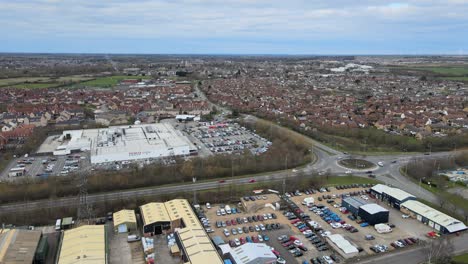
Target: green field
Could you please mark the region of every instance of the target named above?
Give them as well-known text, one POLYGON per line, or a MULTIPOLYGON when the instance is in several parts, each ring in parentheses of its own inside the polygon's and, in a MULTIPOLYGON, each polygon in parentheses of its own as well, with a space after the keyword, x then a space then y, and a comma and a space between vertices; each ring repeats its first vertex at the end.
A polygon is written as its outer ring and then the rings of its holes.
POLYGON ((468 253, 467 253, 453 257, 453 261, 455 261, 455 263, 465 264, 466 263, 468 264, 468 253))
POLYGON ((103 77, 97 78, 94 80, 86 81, 79 84, 81 86, 85 86, 98 87, 107 88, 112 87, 116 85, 121 81, 125 79, 151 79, 151 76, 111 76, 107 77, 103 77))
POLYGON ((8 87, 26 89, 48 88, 61 86, 67 84, 74 83, 91 80, 93 77, 87 77, 79 75, 75 75, 71 76, 65 76, 56 78, 50 77, 30 77, 14 78, 0 79, 0 87, 8 87))
POLYGON ((459 76, 464 75, 468 75, 468 66, 466 67, 422 67, 408 68, 411 69, 425 71, 429 71, 437 74, 444 75, 455 75, 459 76))
POLYGON ((435 78, 439 79, 457 81, 468 82, 468 66, 409 66, 405 67, 395 67, 394 69, 398 70, 409 71, 417 71, 422 75, 420 76, 426 75, 435 78))
POLYGON ((39 83, 24 83, 7 86, 13 88, 28 89, 32 89, 49 88, 56 87, 62 85, 59 83, 41 83, 37 82, 39 83))

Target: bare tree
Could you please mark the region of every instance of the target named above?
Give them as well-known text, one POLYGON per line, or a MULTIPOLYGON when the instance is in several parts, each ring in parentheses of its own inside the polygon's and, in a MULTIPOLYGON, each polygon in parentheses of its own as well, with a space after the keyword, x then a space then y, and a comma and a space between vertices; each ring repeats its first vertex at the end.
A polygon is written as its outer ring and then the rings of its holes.
POLYGON ((446 236, 439 239, 435 239, 430 241, 428 246, 424 249, 427 256, 426 259, 426 263, 431 264, 443 264, 450 263, 454 251, 454 247, 453 243, 452 238, 446 236))

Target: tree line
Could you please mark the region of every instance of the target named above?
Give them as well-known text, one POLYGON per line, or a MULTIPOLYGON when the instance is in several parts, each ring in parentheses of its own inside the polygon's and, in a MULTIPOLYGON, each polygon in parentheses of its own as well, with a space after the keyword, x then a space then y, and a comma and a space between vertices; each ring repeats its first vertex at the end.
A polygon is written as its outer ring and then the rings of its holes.
POLYGON ((331 145, 336 148, 351 151, 390 151, 413 152, 444 151, 449 151, 458 148, 468 147, 468 136, 465 134, 450 135, 450 137, 427 137, 421 140, 416 139, 415 137, 391 134, 373 127, 359 128, 349 128, 313 125, 308 129, 302 128, 299 121, 267 114, 255 113, 259 117, 278 122, 287 127, 293 130, 308 136, 321 142, 331 145))

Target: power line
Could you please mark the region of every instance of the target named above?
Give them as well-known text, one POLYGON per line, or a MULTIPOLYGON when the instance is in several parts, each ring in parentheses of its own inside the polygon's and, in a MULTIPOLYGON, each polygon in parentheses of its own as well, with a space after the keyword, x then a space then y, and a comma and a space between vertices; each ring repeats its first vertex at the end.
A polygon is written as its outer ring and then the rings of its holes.
POLYGON ((80 173, 78 176, 78 182, 77 187, 79 188, 78 203, 77 222, 87 221, 88 225, 89 224, 91 219, 94 219, 94 215, 93 211, 92 206, 88 200, 88 193, 87 186, 88 188, 87 175, 84 173, 80 173))

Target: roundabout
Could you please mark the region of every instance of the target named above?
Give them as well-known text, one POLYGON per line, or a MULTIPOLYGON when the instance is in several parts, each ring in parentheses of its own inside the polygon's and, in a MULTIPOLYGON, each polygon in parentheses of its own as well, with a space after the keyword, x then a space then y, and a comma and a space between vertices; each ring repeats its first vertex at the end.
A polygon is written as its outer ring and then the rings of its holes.
POLYGON ((372 162, 363 159, 349 158, 345 158, 347 159, 342 159, 338 161, 337 160, 338 165, 347 169, 356 170, 365 170, 374 169, 378 166, 372 162))

